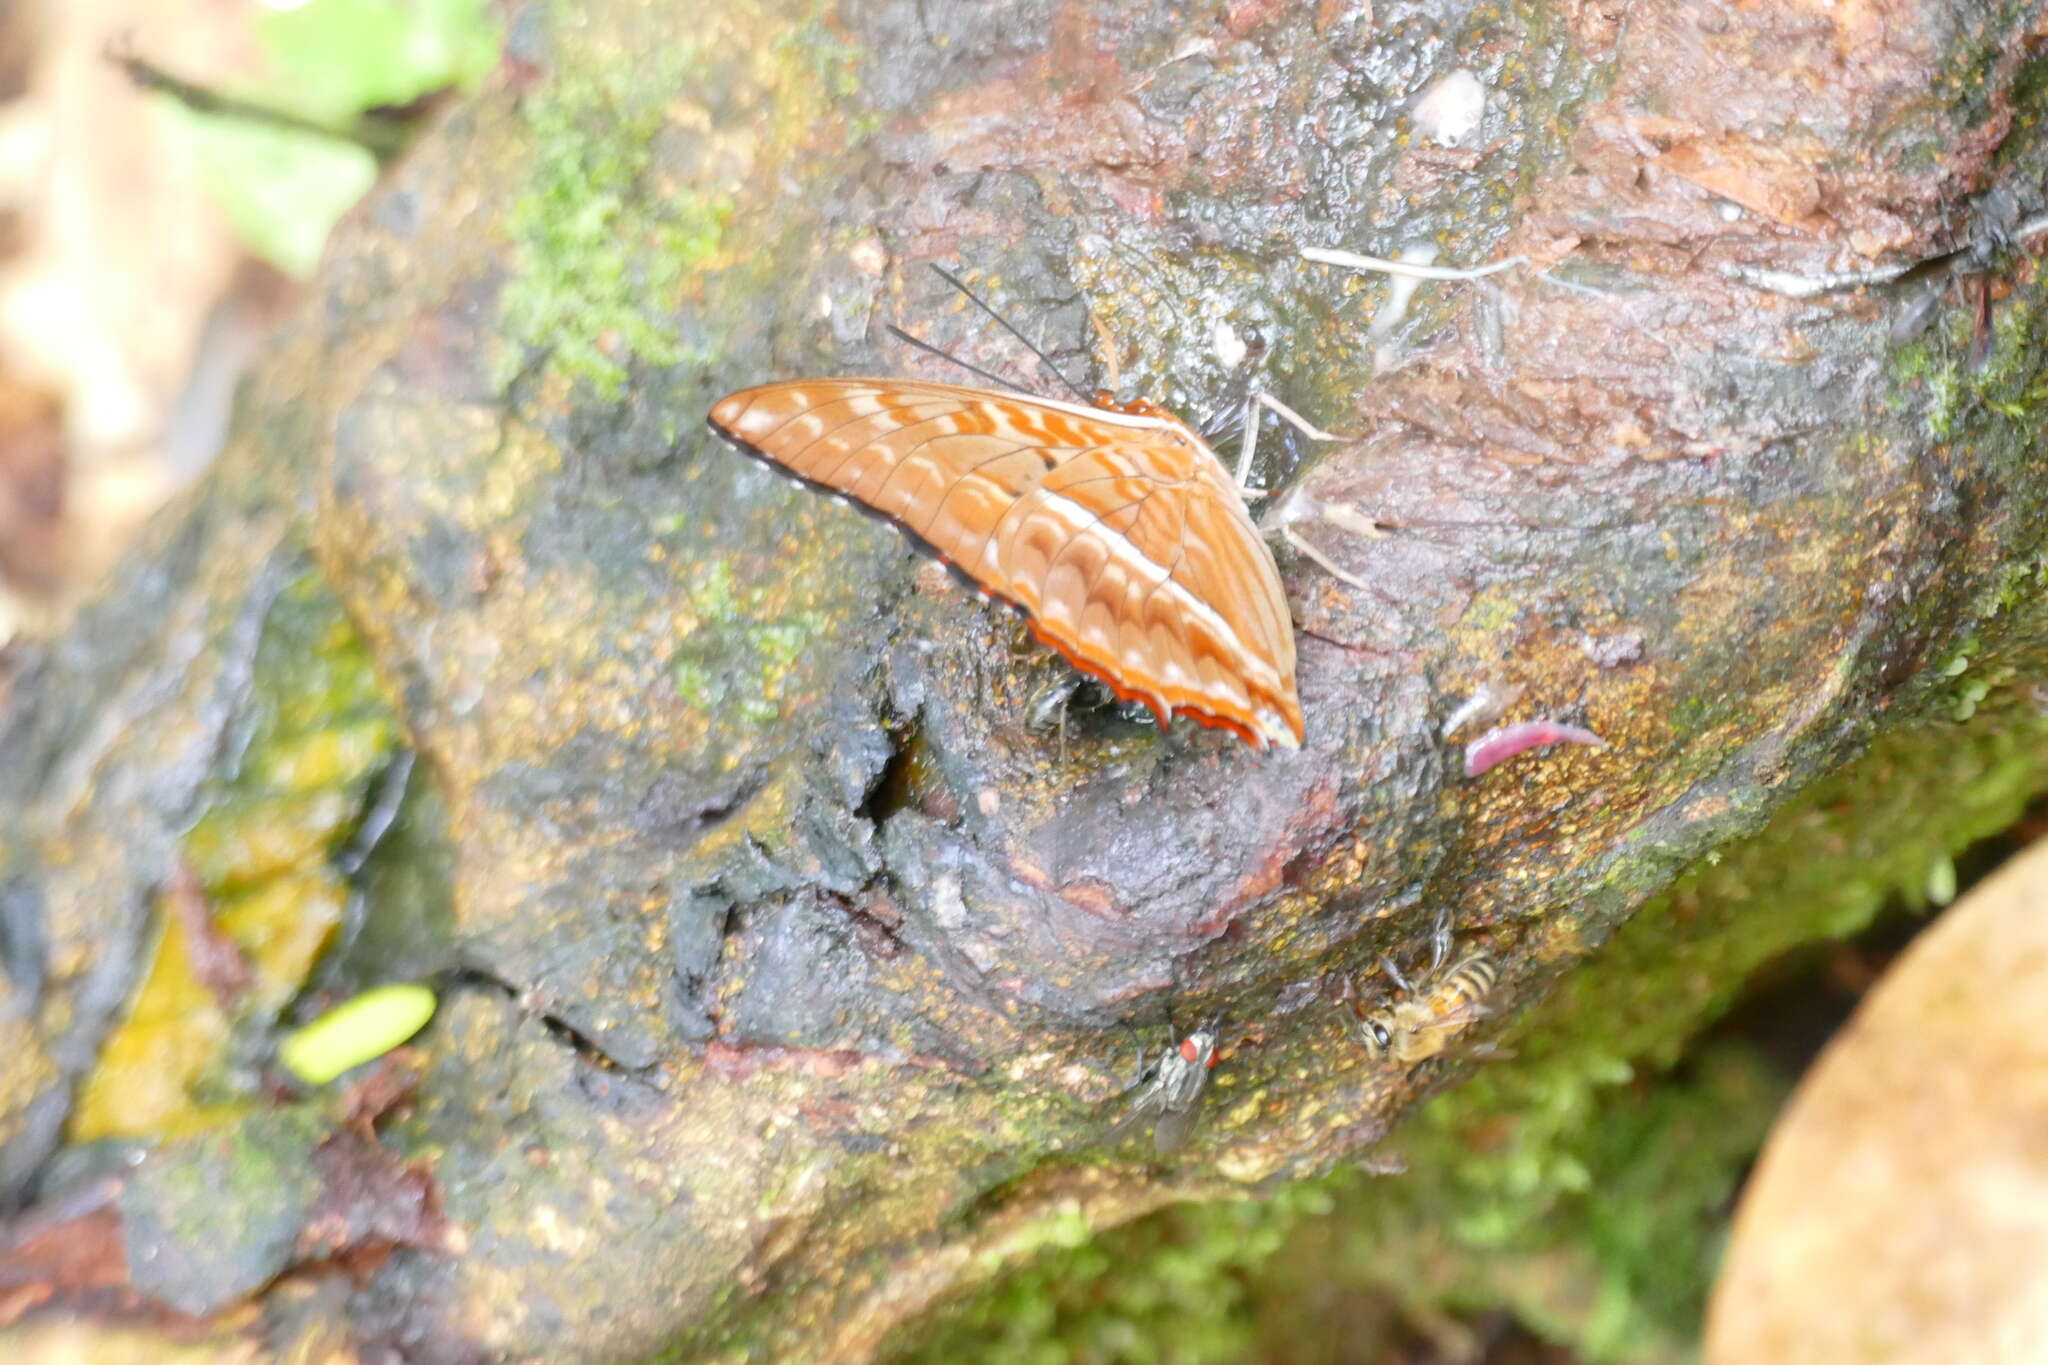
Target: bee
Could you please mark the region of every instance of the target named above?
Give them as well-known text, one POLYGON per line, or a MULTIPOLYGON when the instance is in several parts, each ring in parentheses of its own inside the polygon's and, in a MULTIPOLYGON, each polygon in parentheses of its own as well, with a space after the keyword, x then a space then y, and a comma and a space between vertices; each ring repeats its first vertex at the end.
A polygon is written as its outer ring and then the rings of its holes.
POLYGON ((1456 1036, 1474 1023, 1495 1013, 1489 999, 1499 979, 1499 964, 1485 951, 1472 951, 1439 974, 1432 974, 1421 991, 1408 982, 1390 960, 1381 964, 1401 991, 1400 997, 1354 1019, 1354 1032, 1371 1061, 1389 1058, 1405 1069, 1445 1052, 1456 1036))
POLYGON ((1178 1149, 1188 1137, 1210 1074, 1217 1064, 1217 1035, 1213 1025, 1201 1026, 1181 1040, 1177 1046, 1166 1049, 1157 1060, 1142 1068, 1132 1087, 1140 1091, 1122 1117, 1109 1129, 1110 1140, 1120 1140, 1152 1117, 1154 1150, 1164 1155, 1178 1149))

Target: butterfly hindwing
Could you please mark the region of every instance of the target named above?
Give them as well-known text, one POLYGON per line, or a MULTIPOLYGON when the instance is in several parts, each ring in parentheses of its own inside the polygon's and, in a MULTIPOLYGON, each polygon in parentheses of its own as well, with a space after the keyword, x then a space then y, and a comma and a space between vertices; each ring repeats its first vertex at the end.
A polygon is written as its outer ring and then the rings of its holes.
POLYGON ((1291 626, 1276 567, 1222 464, 1194 432, 1164 412, 1130 413, 933 382, 883 379, 821 379, 769 384, 731 394, 713 407, 709 423, 721 436, 809 483, 837 492, 897 522, 978 583, 1026 612, 1038 636, 1124 698, 1144 701, 1164 720, 1177 712, 1234 731, 1254 745, 1298 746, 1302 731, 1291 626))

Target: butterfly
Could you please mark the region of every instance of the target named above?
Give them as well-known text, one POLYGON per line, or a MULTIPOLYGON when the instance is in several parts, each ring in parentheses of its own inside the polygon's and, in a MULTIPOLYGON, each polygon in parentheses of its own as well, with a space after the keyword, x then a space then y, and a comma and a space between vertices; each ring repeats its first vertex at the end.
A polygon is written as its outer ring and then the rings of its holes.
POLYGON ((991 595, 1021 610, 1034 636, 1124 700, 1143 702, 1164 726, 1177 714, 1233 733, 1255 748, 1298 748, 1303 737, 1291 619, 1275 562, 1228 471, 1199 434, 1165 409, 1144 401, 1086 404, 944 383, 884 378, 826 378, 772 383, 731 393, 710 408, 709 425, 721 438, 812 486, 844 496, 884 516, 991 595))

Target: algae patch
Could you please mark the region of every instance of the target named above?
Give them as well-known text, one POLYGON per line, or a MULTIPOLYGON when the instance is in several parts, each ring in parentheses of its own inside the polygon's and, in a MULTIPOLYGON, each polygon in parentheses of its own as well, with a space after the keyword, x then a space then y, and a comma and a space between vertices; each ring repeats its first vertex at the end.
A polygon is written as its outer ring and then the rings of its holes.
POLYGON ((309 574, 285 588, 268 612, 236 748, 222 759, 181 851, 189 878, 160 890, 156 909, 164 926, 152 962, 127 1017, 109 1038, 79 1100, 71 1134, 76 1139, 167 1134, 202 1128, 240 1109, 247 1088, 240 1080, 214 1075, 239 1029, 268 1027, 301 987, 340 923, 350 891, 331 859, 353 835, 368 789, 397 746, 395 721, 378 691, 367 653, 325 585, 309 574), (232 947, 244 976, 237 991, 221 989, 218 945, 194 943, 187 925, 193 917, 210 917, 212 934, 232 947))
POLYGON ((775 721, 782 711, 783 686, 809 643, 822 630, 826 620, 820 611, 799 611, 771 619, 766 616, 775 606, 768 591, 759 587, 737 592, 729 564, 714 560, 690 592, 690 606, 698 623, 685 633, 669 665, 677 694, 692 707, 705 712, 733 711, 750 724, 762 727, 775 721))
POLYGON ((525 107, 533 138, 530 183, 507 214, 520 269, 502 293, 502 347, 493 368, 500 385, 526 366, 530 353, 544 352, 546 370, 564 380, 585 382, 603 399, 621 395, 631 365, 674 366, 686 358, 671 319, 685 279, 718 250, 733 203, 727 193, 696 190, 662 199, 648 185, 656 141, 665 126, 665 102, 672 92, 687 85, 688 54, 659 62, 656 73, 621 74, 601 85, 559 80, 536 92, 525 107))

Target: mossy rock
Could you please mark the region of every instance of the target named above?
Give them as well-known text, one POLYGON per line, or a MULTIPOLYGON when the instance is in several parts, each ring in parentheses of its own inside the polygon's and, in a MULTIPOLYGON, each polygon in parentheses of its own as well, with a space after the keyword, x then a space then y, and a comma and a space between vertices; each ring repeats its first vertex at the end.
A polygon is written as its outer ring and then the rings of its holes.
POLYGON ((478 101, 455 106, 360 212, 245 401, 236 441, 63 641, 23 653, 0 738, 10 1072, 0 1096, 9 1195, 55 1194, 51 1157, 150 960, 154 905, 180 862, 197 860, 220 900, 287 875, 329 877, 353 909, 339 948, 228 1038, 199 1091, 226 1126, 264 1112, 276 1031, 380 980, 433 978, 442 1000, 403 1102, 319 1111, 426 1172, 451 1237, 382 1261, 363 1293, 261 1298, 246 1330, 274 1342, 394 1337, 423 1354, 863 1358, 926 1308, 1050 1248, 1068 1249, 1010 1296, 1020 1354, 1177 1321, 1208 1360, 1270 1323, 1216 1288, 1311 1244, 1419 1310, 1497 1302, 1608 1357, 1673 1350, 1696 1303, 1715 1207, 1774 1100, 1773 1082, 1739 1053, 1697 1052, 1684 1086, 1656 1080, 1772 955, 1855 927, 2036 792, 2048 479, 2038 461, 2042 287, 1999 234, 2044 169, 2039 80, 2006 52, 2029 10, 1893 12, 1882 80, 1807 81, 1810 6, 1751 5, 1716 34, 1523 5, 1447 34, 1426 5, 1246 13, 1206 48, 1164 11, 962 11, 883 0, 853 9, 535 6, 513 17, 509 58, 478 101), (1228 736, 1078 711, 1058 735, 1030 723, 1061 668, 1009 618, 922 575, 891 533, 736 456, 700 427, 719 392, 777 375, 908 367, 881 327, 908 316, 979 364, 999 347, 924 266, 957 256, 1000 304, 1042 309, 1054 361, 1091 361, 1192 412, 1227 392, 1218 328, 1266 334, 1269 383, 1358 441, 1273 452, 1263 472, 1356 587, 1283 550, 1310 733, 1299 755, 1255 755, 1228 736), (1463 1041, 1513 1046, 1514 1061, 1395 1068, 1360 1051, 1340 1003, 1387 953, 1412 966, 1440 913, 1501 966, 1495 1013, 1463 1041), (1128 1034, 1157 1051, 1167 1015, 1223 1019, 1224 1056, 1185 1149, 1110 1142, 1128 1034), (1479 288, 1428 290, 1392 332, 1371 327, 1386 286, 1305 266, 1296 250, 1364 236, 1536 260, 1479 288), (1962 229, 1968 269, 1925 338, 1895 341, 1889 295, 1771 295, 1754 279, 1827 273, 1858 242, 1901 261, 1948 252, 1962 229), (1497 685, 1606 744, 1533 752, 1471 779, 1441 725, 1467 696, 1497 685), (1425 156, 1404 121, 1413 95, 1461 65, 1490 88, 1483 144, 1425 156), (1088 1234, 1193 1199, 1148 1265, 1088 1234), (1329 1176, 1375 1152, 1411 1103, 1470 1075, 1399 1137, 1407 1176, 1329 1176), (1052 1306, 1037 1288, 1062 1266, 1087 1271, 1108 1316, 1052 1306), (1667 1223, 1595 1194, 1656 1182, 1685 1192, 1667 1223), (1988 334, 1965 297, 1978 274, 2000 281, 1988 334))

